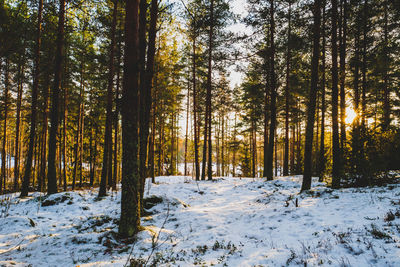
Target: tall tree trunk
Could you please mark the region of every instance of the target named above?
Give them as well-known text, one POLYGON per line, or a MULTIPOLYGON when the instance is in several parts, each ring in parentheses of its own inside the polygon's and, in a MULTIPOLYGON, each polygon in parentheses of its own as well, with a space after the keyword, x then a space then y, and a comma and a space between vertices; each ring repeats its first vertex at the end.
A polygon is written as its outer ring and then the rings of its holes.
POLYGON ((271 95, 270 108, 270 119, 269 136, 268 140, 269 140, 267 153, 266 157, 267 157, 266 174, 267 180, 273 180, 273 159, 274 143, 274 139, 276 124, 276 99, 277 95, 276 86, 275 63, 275 42, 274 37, 275 31, 274 8, 274 0, 270 0, 270 50, 271 55, 270 62, 271 65, 270 70, 270 91, 271 95))
POLYGON ((3 140, 1 158, 2 162, 1 167, 0 186, 0 192, 4 192, 6 189, 6 180, 7 176, 6 171, 7 151, 6 147, 7 143, 7 121, 8 117, 9 99, 9 88, 10 84, 9 77, 9 60, 7 57, 5 60, 5 79, 4 84, 5 82, 4 93, 4 112, 3 119, 4 117, 3 128, 3 140), (2 183, 3 186, 1 186, 2 183))
POLYGON ((256 176, 256 155, 257 151, 256 146, 256 124, 253 120, 252 122, 252 133, 251 131, 252 139, 251 137, 252 143, 252 177, 255 178, 256 176))
POLYGON ((332 175, 332 188, 340 188, 341 163, 342 164, 341 160, 339 138, 338 115, 338 69, 337 58, 338 54, 337 43, 337 31, 338 11, 337 0, 331 0, 332 4, 332 68, 332 130, 332 152, 333 156, 332 175))
POLYGON ((139 7, 139 64, 140 72, 139 79, 140 77, 139 88, 139 115, 139 124, 140 128, 139 133, 139 162, 140 184, 140 195, 142 200, 143 196, 144 188, 147 174, 146 167, 147 150, 148 142, 148 137, 149 117, 146 117, 146 106, 150 103, 147 103, 145 79, 146 65, 146 51, 147 43, 146 38, 147 14, 147 10, 148 6, 146 0, 140 0, 139 7), (147 131, 147 135, 146 137, 145 131, 147 131))
POLYGON ((89 179, 90 187, 94 186, 93 185, 93 176, 94 178, 93 171, 94 171, 93 166, 93 146, 93 123, 92 123, 90 131, 89 140, 89 159, 90 157, 89 164, 89 179))
POLYGON ((199 136, 197 128, 198 124, 197 119, 197 103, 196 72, 196 35, 194 35, 193 40, 192 49, 193 47, 193 57, 192 61, 193 61, 192 67, 193 79, 192 81, 193 85, 193 121, 194 127, 193 125, 194 131, 194 143, 195 165, 195 175, 197 182, 200 178, 200 173, 199 152, 199 136))
POLYGON ((119 41, 117 51, 118 51, 117 56, 117 68, 116 87, 115 100, 116 106, 115 104, 114 119, 114 157, 113 155, 114 160, 113 169, 114 167, 113 174, 113 182, 112 184, 113 190, 117 190, 118 170, 119 170, 118 166, 119 166, 118 156, 119 144, 119 125, 120 103, 120 76, 121 72, 120 68, 121 60, 121 41, 119 41))
POLYGON ((366 75, 367 69, 367 34, 368 12, 368 0, 364 1, 363 23, 363 43, 362 54, 363 58, 362 67, 362 89, 361 110, 361 123, 363 132, 366 126, 366 103, 367 81, 367 73, 366 75))
POLYGON ((221 175, 220 170, 220 132, 221 126, 220 117, 219 115, 218 122, 218 123, 216 131, 216 173, 217 177, 221 175))
POLYGON ((341 14, 339 21, 340 45, 339 51, 340 49, 340 140, 341 152, 342 154, 345 145, 346 139, 346 124, 345 120, 346 116, 346 97, 345 93, 346 59, 346 49, 347 27, 347 0, 341 0, 340 8, 341 14))
POLYGON ((383 84, 383 96, 384 100, 383 107, 383 130, 387 130, 390 125, 391 119, 390 120, 391 110, 390 100, 389 79, 389 71, 390 65, 388 47, 388 12, 387 8, 388 3, 387 2, 389 1, 384 1, 383 6, 384 4, 384 47, 383 49, 384 53, 383 58, 384 56, 383 84))
POLYGON ((41 137, 40 156, 40 173, 38 179, 38 190, 41 191, 45 188, 43 188, 46 178, 46 168, 47 166, 46 161, 47 155, 48 131, 48 127, 49 105, 49 95, 50 87, 49 82, 50 84, 49 78, 47 78, 45 83, 44 90, 44 103, 42 129, 41 137))
POLYGON ((188 144, 188 140, 189 118, 190 100, 190 85, 188 84, 187 98, 186 115, 186 127, 185 138, 185 142, 184 161, 184 176, 186 176, 188 175, 187 164, 188 144))
MULTIPOLYGON (((270 64, 269 55, 267 55, 264 61, 266 61, 264 63, 266 66, 266 81, 264 95, 264 109, 263 113, 264 117, 264 124, 263 139, 264 137, 263 144, 263 150, 264 156, 263 161, 264 159, 263 166, 263 177, 267 177, 268 153, 268 133, 269 113, 268 106, 269 102, 270 88, 270 64)), ((269 39, 267 35, 267 43, 269 43, 269 39)), ((236 112, 235 115, 236 117, 236 112)))
POLYGON ((289 121, 289 108, 290 102, 289 104, 290 96, 290 65, 291 53, 290 49, 291 41, 290 43, 291 27, 291 2, 289 2, 288 21, 288 25, 287 48, 286 71, 286 76, 285 99, 285 141, 284 154, 283 175, 285 176, 289 175, 289 121))
POLYGON ((146 15, 147 5, 145 1, 142 0, 140 10, 141 10, 140 25, 144 25, 142 31, 139 25, 139 42, 141 59, 140 60, 143 65, 143 80, 141 77, 141 82, 144 86, 140 86, 140 150, 140 162, 141 190, 141 198, 143 198, 145 179, 147 176, 147 172, 146 163, 147 159, 149 138, 150 118, 150 114, 152 103, 152 84, 154 73, 154 62, 156 47, 157 21, 158 19, 158 0, 152 0, 150 11, 150 25, 148 34, 149 38, 148 38, 147 61, 145 66, 144 59, 146 50, 145 48, 146 44, 145 39, 146 15))
POLYGON ((171 116, 171 138, 170 157, 170 175, 175 175, 175 162, 174 164, 175 159, 174 155, 175 143, 174 133, 175 129, 175 116, 174 111, 172 111, 171 116))
POLYGON ((309 101, 307 107, 307 121, 305 137, 306 137, 305 143, 304 158, 304 171, 302 184, 301 191, 309 190, 311 186, 312 170, 312 150, 313 142, 314 126, 315 118, 316 100, 318 89, 318 70, 319 66, 320 44, 320 35, 321 13, 321 0, 315 0, 313 14, 314 12, 313 39, 313 52, 311 66, 311 85, 309 93, 309 101))
POLYGON ((225 176, 225 137, 224 139, 225 131, 225 115, 223 111, 222 116, 222 121, 221 128, 222 126, 221 133, 222 137, 221 142, 221 175, 224 176, 225 176))
POLYGON ((63 142, 62 146, 63 162, 63 169, 64 191, 67 191, 68 164, 67 153, 67 129, 68 109, 68 90, 67 86, 64 86, 63 91, 64 95, 63 100, 63 112, 64 110, 63 119, 63 138, 62 142, 63 142))
POLYGON ((52 102, 51 113, 51 125, 49 137, 48 169, 48 184, 47 193, 52 194, 57 192, 57 183, 56 162, 56 157, 57 135, 59 125, 59 96, 63 58, 64 34, 65 5, 65 0, 60 0, 59 7, 59 17, 57 35, 56 47, 55 62, 55 66, 54 83, 51 98, 52 102))
POLYGON ((18 85, 17 100, 16 121, 16 127, 15 146, 14 167, 14 191, 17 191, 19 181, 20 163, 20 151, 21 147, 20 142, 20 131, 21 125, 20 127, 21 121, 20 123, 21 114, 22 92, 23 82, 25 58, 22 58, 22 62, 20 64, 18 72, 18 85))
POLYGON ((117 16, 118 2, 117 0, 114 0, 113 5, 113 10, 111 32, 111 37, 110 35, 111 43, 109 49, 109 71, 108 76, 107 95, 106 118, 105 132, 104 136, 103 159, 100 186, 98 197, 102 197, 106 195, 107 187, 107 179, 108 181, 108 186, 112 186, 112 171, 110 167, 110 162, 112 162, 112 156, 110 159, 110 153, 112 153, 112 119, 113 97, 114 71, 115 72, 114 64, 115 46, 115 36, 117 16))
POLYGON ((237 144, 236 144, 237 124, 237 112, 235 112, 234 123, 233 140, 233 147, 232 164, 232 176, 235 177, 236 175, 236 153, 237 149, 236 148, 237 144))
POLYGON ((211 103, 212 93, 212 55, 213 51, 214 17, 214 0, 211 0, 210 13, 210 19, 209 40, 208 63, 207 86, 207 101, 206 105, 208 106, 208 120, 206 117, 206 123, 208 123, 208 166, 207 172, 208 180, 212 180, 212 138, 211 134, 212 122, 212 107, 211 103))
MULTIPOLYGON (((149 161, 148 159, 149 164, 149 168, 150 174, 149 174, 152 180, 152 183, 155 183, 155 148, 154 150, 155 145, 156 127, 156 105, 153 105, 152 118, 152 123, 151 136, 149 144, 149 161)), ((153 102, 156 103, 156 101, 153 102)))
POLYGON ((319 181, 322 182, 325 169, 325 122, 326 102, 325 97, 326 91, 325 86, 326 88, 326 41, 325 32, 326 28, 325 3, 323 5, 323 11, 322 18, 323 16, 322 31, 322 68, 321 73, 322 71, 321 88, 321 126, 320 145, 319 152, 318 167, 318 171, 319 181))
POLYGON ((83 179, 83 139, 84 121, 84 89, 82 92, 81 112, 80 128, 79 137, 79 182, 79 186, 82 187, 83 179))
POLYGON ((29 137, 29 141, 28 152, 26 158, 24 175, 22 184, 20 197, 24 197, 28 195, 29 188, 29 184, 32 172, 32 165, 34 145, 36 134, 37 107, 38 89, 40 70, 40 58, 41 40, 42 22, 43 0, 39 0, 38 7, 38 15, 36 39, 35 50, 35 56, 33 77, 33 81, 31 103, 30 128, 29 137))
POLYGON ((81 62, 80 71, 80 83, 79 102, 79 106, 77 123, 77 127, 75 139, 74 154, 74 164, 73 175, 72 190, 74 190, 76 185, 76 179, 78 171, 78 164, 80 167, 81 163, 80 157, 81 153, 81 137, 83 114, 83 107, 82 107, 84 99, 83 100, 84 82, 84 66, 83 62, 81 62))
POLYGON ((123 149, 122 162, 122 184, 121 207, 121 215, 119 223, 119 234, 123 237, 130 237, 137 233, 140 225, 140 180, 138 156, 138 103, 138 77, 139 73, 138 62, 138 33, 139 23, 138 18, 139 4, 139 0, 126 1, 125 38, 124 75, 123 85, 122 108, 121 112, 122 116, 122 145, 123 149))

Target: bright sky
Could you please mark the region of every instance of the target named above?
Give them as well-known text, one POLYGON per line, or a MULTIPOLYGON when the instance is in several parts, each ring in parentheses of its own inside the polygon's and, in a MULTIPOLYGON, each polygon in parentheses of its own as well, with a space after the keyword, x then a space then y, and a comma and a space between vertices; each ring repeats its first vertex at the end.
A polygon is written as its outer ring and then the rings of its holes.
MULTIPOLYGON (((232 8, 232 12, 238 15, 242 18, 247 15, 246 5, 247 6, 246 0, 230 0, 229 2, 232 8)), ((228 69, 230 73, 229 80, 231 88, 235 86, 240 84, 243 78, 243 74, 235 70, 236 65, 231 65, 228 69)), ((240 33, 249 32, 245 25, 241 23, 234 24, 227 29, 235 33, 240 33)), ((186 112, 180 114, 179 124, 180 128, 180 133, 183 137, 186 126, 186 112)), ((181 0, 171 0, 169 1, 174 2, 181 6, 181 0)), ((190 127, 193 127, 189 123, 190 127)), ((243 63, 245 62, 240 62, 243 63)))
MULTIPOLYGON (((246 0, 232 0, 231 3, 232 11, 236 14, 240 16, 242 18, 246 16, 247 15, 246 4, 247 6, 246 0)), ((233 66, 229 69, 231 73, 229 79, 230 77, 230 83, 231 87, 233 87, 240 84, 243 78, 243 74, 238 72, 234 70, 234 66, 233 66)), ((228 29, 236 33, 241 33, 249 31, 247 30, 245 25, 241 23, 237 23, 228 29)))

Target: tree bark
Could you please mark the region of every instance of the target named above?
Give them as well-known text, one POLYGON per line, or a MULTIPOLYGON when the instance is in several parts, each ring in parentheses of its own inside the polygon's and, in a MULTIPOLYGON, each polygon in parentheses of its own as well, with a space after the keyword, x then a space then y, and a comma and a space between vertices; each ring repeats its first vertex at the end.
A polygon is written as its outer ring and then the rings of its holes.
POLYGON ((338 11, 337 0, 331 0, 332 4, 332 33, 331 31, 332 39, 332 101, 332 152, 333 156, 332 175, 332 188, 340 188, 341 163, 340 150, 339 137, 338 114, 338 73, 337 58, 338 54, 337 43, 337 31, 338 11))
POLYGON ((38 7, 38 15, 36 39, 35 50, 35 56, 33 77, 33 81, 31 103, 30 127, 29 136, 29 141, 28 150, 26 158, 24 175, 22 184, 20 197, 24 197, 28 195, 29 188, 29 184, 32 172, 32 164, 36 133, 37 109, 38 88, 40 72, 40 56, 41 42, 42 22, 43 0, 39 0, 38 7))
POLYGON ((208 120, 206 117, 206 123, 208 123, 208 163, 207 168, 208 166, 207 172, 208 180, 212 180, 212 138, 211 134, 212 122, 212 107, 211 103, 212 93, 212 54, 213 50, 214 18, 214 0, 211 0, 210 13, 210 19, 209 40, 208 63, 207 86, 207 96, 208 116, 208 120))
POLYGON ((193 125, 194 131, 194 144, 195 164, 195 175, 197 182, 200 178, 200 173, 199 152, 199 136, 197 128, 198 127, 197 116, 197 103, 196 72, 196 33, 194 33, 192 48, 193 48, 193 60, 192 58, 193 64, 192 63, 193 82, 192 80, 193 86, 193 121, 194 127, 193 125))
POLYGON ((388 34, 389 36, 388 29, 388 11, 387 9, 388 1, 384 1, 384 49, 383 47, 384 56, 383 85, 383 96, 384 100, 383 107, 383 124, 382 126, 383 130, 387 130, 389 128, 391 120, 390 116, 391 114, 390 94, 389 83, 389 72, 390 64, 388 46, 388 34))
POLYGON ((275 62, 275 43, 274 37, 275 31, 274 8, 274 0, 270 0, 270 49, 271 53, 270 64, 271 64, 270 71, 270 90, 271 95, 270 108, 270 119, 269 136, 268 140, 269 140, 267 153, 266 157, 267 157, 266 174, 267 180, 273 180, 273 162, 274 140, 276 124, 276 99, 277 95, 276 88, 275 62))
POLYGON ((98 197, 103 197, 106 195, 107 187, 108 182, 108 186, 112 186, 112 170, 110 167, 110 162, 112 162, 112 157, 110 157, 110 153, 112 153, 112 119, 113 97, 114 74, 115 70, 114 66, 115 44, 115 37, 117 16, 118 2, 117 0, 114 0, 113 5, 111 32, 110 36, 111 42, 109 49, 109 61, 108 67, 109 67, 107 91, 106 121, 104 137, 103 158, 101 177, 99 192, 98 197))
POLYGON ((149 123, 149 118, 146 113, 147 105, 152 103, 147 103, 147 99, 146 94, 147 86, 145 85, 146 65, 146 46, 147 48, 146 34, 147 18, 146 20, 148 6, 146 0, 140 0, 139 7, 139 64, 140 72, 139 79, 140 77, 139 88, 139 115, 139 124, 140 128, 139 133, 139 162, 140 184, 140 192, 141 200, 143 197, 144 187, 147 174, 146 165, 147 155, 149 123))
POLYGON ((65 6, 65 0, 60 0, 59 7, 59 12, 58 25, 56 47, 55 62, 55 66, 54 83, 51 97, 52 101, 51 114, 51 125, 49 137, 48 169, 47 178, 48 176, 48 184, 47 193, 50 194, 57 193, 57 184, 56 161, 56 157, 57 135, 59 124, 59 96, 63 58, 64 34, 65 6))
POLYGON ((18 72, 18 85, 17 100, 16 121, 16 127, 15 146, 14 167, 14 191, 17 191, 18 187, 19 180, 20 166, 20 153, 21 147, 20 142, 21 114, 22 92, 23 82, 25 58, 22 58, 22 62, 20 62, 20 64, 18 72))
POLYGON ((139 42, 140 50, 143 58, 141 59, 143 66, 143 80, 141 79, 143 86, 140 86, 140 153, 140 162, 141 190, 141 199, 143 197, 145 182, 147 175, 146 161, 147 161, 149 138, 150 118, 150 114, 152 103, 152 84, 154 73, 154 63, 156 47, 157 22, 158 18, 158 0, 152 0, 150 10, 150 25, 148 35, 147 61, 145 66, 144 57, 146 43, 145 40, 146 14, 147 6, 145 9, 145 2, 140 9, 142 15, 142 8, 145 14, 141 16, 140 20, 141 20, 140 24, 143 25, 142 30, 139 28, 139 42))
POLYGON ((318 163, 318 171, 319 181, 322 182, 325 169, 325 122, 326 102, 325 98, 326 90, 325 88, 326 84, 326 41, 325 32, 326 28, 325 27, 326 23, 325 10, 325 3, 323 6, 323 12, 322 16, 323 20, 322 25, 322 65, 321 94, 321 126, 320 145, 318 163))
POLYGON ((313 142, 314 126, 315 118, 316 100, 318 89, 318 77, 319 59, 320 49, 319 50, 320 43, 320 35, 321 13, 321 0, 315 0, 314 5, 314 11, 313 40, 313 52, 311 66, 311 87, 309 93, 309 101, 307 107, 307 116, 306 135, 304 155, 304 171, 302 184, 301 191, 309 190, 311 186, 312 172, 312 150, 313 142))
POLYGON ((122 115, 122 146, 123 150, 122 161, 122 184, 121 207, 121 215, 119 225, 119 234, 123 237, 130 237, 136 234, 140 225, 140 191, 139 193, 140 180, 138 156, 138 89, 138 78, 139 72, 138 63, 138 29, 139 23, 138 18, 139 4, 139 0, 126 1, 125 38, 124 73, 123 84, 122 107, 121 113, 122 115))
POLYGON ((341 26, 339 30, 340 34, 340 49, 339 47, 340 53, 340 140, 341 152, 342 154, 345 145, 346 139, 346 124, 345 120, 346 116, 346 102, 345 87, 346 65, 346 49, 347 27, 347 0, 341 0, 341 17, 339 20, 339 25, 341 26))
POLYGON ((4 112, 3 119, 4 117, 3 128, 3 137, 1 158, 2 162, 1 166, 0 187, 0 192, 4 192, 6 189, 6 180, 7 174, 6 176, 7 147, 6 149, 7 141, 7 128, 9 101, 9 88, 10 84, 9 77, 9 60, 7 57, 5 60, 5 79, 4 84, 5 82, 4 93, 4 112))
POLYGON ((190 100, 190 86, 188 85, 187 97, 186 116, 186 127, 185 138, 185 142, 184 161, 184 176, 187 176, 188 174, 187 165, 188 147, 188 140, 189 118, 190 100))
POLYGON ((367 80, 367 73, 366 75, 367 69, 367 34, 368 12, 368 0, 364 0, 363 24, 363 42, 362 55, 363 59, 362 66, 362 84, 361 115, 361 122, 362 130, 363 132, 366 126, 366 102, 367 80))
POLYGON ((289 175, 289 122, 290 88, 290 65, 291 53, 290 49, 291 41, 290 43, 291 27, 291 2, 289 2, 288 21, 288 27, 287 48, 286 71, 286 76, 285 99, 285 139, 284 156, 283 175, 285 176, 289 175))

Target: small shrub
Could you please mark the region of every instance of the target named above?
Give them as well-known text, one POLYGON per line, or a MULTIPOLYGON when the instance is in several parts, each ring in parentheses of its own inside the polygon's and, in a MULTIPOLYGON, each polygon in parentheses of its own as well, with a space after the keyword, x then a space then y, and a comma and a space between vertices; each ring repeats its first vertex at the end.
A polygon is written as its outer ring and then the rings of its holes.
POLYGON ((391 240, 392 238, 391 236, 384 232, 378 229, 377 228, 373 223, 370 230, 368 230, 374 238, 378 239, 382 239, 391 240))
POLYGON ((395 220, 395 216, 396 217, 394 213, 390 210, 385 216, 384 219, 385 222, 387 222, 395 220))

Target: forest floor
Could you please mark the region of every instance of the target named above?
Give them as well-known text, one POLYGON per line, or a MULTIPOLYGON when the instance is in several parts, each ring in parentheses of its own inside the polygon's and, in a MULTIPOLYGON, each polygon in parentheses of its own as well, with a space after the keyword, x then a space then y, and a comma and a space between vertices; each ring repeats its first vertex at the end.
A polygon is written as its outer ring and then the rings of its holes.
POLYGON ((146 186, 146 214, 142 219, 143 230, 138 235, 134 244, 116 239, 120 205, 120 193, 111 193, 105 199, 96 200, 97 190, 90 190, 61 193, 45 198, 36 193, 25 199, 20 199, 15 195, 1 195, 0 226, 0 266, 123 266, 127 263, 160 266, 213 266, 284 266, 288 265, 315 266, 400 266, 400 185, 396 184, 379 187, 332 190, 315 181, 310 192, 299 195, 301 177, 284 177, 268 182, 262 179, 224 178, 197 183, 188 177, 157 177, 157 183, 146 186))

